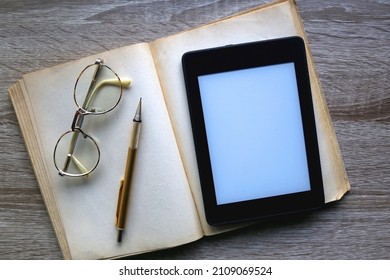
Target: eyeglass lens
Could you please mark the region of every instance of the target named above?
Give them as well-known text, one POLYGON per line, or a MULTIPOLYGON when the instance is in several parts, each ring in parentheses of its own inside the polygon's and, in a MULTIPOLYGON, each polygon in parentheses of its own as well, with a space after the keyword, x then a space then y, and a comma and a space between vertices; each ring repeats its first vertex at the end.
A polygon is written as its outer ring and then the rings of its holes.
POLYGON ((69 131, 62 136, 58 142, 55 153, 55 164, 60 171, 60 175, 78 176, 82 176, 87 174, 94 170, 99 162, 100 154, 98 146, 90 136, 85 135, 79 131, 75 130, 76 131, 69 131))
POLYGON ((87 112, 94 114, 100 114, 112 110, 118 103, 121 97, 121 83, 118 77, 110 68, 105 65, 94 64, 85 68, 80 75, 75 85, 74 94, 74 98, 77 106, 87 112))

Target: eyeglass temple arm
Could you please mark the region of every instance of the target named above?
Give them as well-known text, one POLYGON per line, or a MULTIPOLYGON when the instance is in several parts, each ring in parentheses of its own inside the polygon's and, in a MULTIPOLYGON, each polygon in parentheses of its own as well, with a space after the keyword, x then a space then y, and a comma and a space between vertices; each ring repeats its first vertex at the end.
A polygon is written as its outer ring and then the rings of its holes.
MULTIPOLYGON (((69 167, 70 162, 73 161, 73 162, 77 168, 78 168, 81 173, 87 173, 88 171, 88 170, 74 155, 70 154, 68 154, 65 160, 64 167, 62 170, 66 173, 69 167)), ((63 172, 60 171, 60 175, 64 175, 63 172)))
POLYGON ((99 74, 102 66, 103 60, 101 59, 96 59, 96 61, 95 63, 97 66, 94 73, 92 77, 92 80, 88 89, 86 97, 82 106, 83 109, 87 108, 87 105, 89 101, 90 103, 91 96, 93 93, 93 88, 94 88, 99 74))
POLYGON ((101 81, 96 87, 95 85, 99 74, 102 67, 103 61, 103 60, 98 58, 95 63, 97 66, 93 75, 92 80, 90 85, 85 99, 83 103, 82 107, 84 110, 88 110, 93 99, 93 97, 99 88, 100 88, 104 85, 113 85, 117 86, 128 87, 131 82, 128 78, 122 81, 118 76, 117 79, 109 79, 101 81))
POLYGON ((117 78, 113 78, 115 79, 109 79, 103 80, 97 84, 95 88, 90 92, 89 91, 86 97, 82 108, 89 111, 91 103, 95 95, 101 87, 108 85, 110 85, 122 87, 129 87, 131 83, 131 80, 129 79, 125 79, 121 80, 117 78))
POLYGON ((66 172, 72 159, 75 164, 76 166, 82 173, 86 173, 88 171, 80 161, 73 155, 79 133, 82 133, 84 137, 86 137, 80 128, 84 118, 84 115, 79 112, 81 111, 77 111, 74 118, 72 125, 72 131, 76 132, 72 135, 71 140, 69 146, 69 150, 66 158, 65 161, 63 170, 66 172))

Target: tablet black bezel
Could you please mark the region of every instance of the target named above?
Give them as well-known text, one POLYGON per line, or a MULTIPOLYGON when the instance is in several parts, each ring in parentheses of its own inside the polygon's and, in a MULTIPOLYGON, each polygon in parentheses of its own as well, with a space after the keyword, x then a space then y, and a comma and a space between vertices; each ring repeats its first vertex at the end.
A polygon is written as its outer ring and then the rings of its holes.
POLYGON ((304 40, 299 37, 289 37, 263 41, 188 52, 183 55, 182 63, 192 127, 204 205, 207 222, 211 225, 217 225, 247 220, 317 208, 324 204, 324 195, 315 121, 309 75, 304 40), (229 71, 287 63, 293 62, 295 67, 304 135, 310 182, 310 191, 296 193, 219 205, 217 204, 204 119, 198 81, 198 76, 229 71))

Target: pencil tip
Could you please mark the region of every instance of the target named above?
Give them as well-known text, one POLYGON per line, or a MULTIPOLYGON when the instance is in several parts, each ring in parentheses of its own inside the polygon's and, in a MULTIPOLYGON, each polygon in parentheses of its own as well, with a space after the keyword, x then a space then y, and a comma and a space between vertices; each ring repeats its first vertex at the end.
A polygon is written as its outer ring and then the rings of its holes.
POLYGON ((139 101, 138 105, 133 121, 137 122, 141 122, 141 114, 142 100, 142 96, 139 101))

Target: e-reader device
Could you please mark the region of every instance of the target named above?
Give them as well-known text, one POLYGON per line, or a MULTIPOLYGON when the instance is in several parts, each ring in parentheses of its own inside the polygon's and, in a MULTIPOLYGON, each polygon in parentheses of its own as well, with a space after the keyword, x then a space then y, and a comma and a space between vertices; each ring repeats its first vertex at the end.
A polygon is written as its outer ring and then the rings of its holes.
POLYGON ((310 82, 304 40, 299 37, 289 37, 188 52, 183 55, 182 63, 200 180, 206 218, 209 225, 217 225, 260 218, 318 208, 324 204, 324 194, 310 82))

